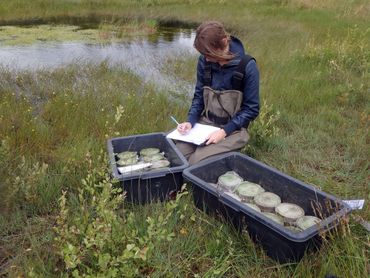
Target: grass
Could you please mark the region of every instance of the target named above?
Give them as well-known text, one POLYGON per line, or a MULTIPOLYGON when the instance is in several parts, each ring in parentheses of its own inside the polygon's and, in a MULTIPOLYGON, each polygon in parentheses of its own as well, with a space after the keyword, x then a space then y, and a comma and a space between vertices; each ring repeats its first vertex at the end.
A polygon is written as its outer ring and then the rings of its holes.
MULTIPOLYGON (((190 100, 180 95, 175 102, 152 85, 142 83, 140 78, 124 70, 102 64, 75 64, 53 70, 25 71, 16 74, 5 68, 0 69, 0 190, 2 198, 0 205, 0 274, 12 277, 55 277, 89 274, 107 276, 124 270, 127 275, 132 270, 132 276, 169 277, 323 277, 328 273, 343 277, 369 277, 369 234, 349 217, 329 238, 318 252, 306 255, 300 263, 280 265, 271 260, 246 236, 240 236, 229 226, 206 215, 195 208, 190 194, 184 194, 176 202, 139 207, 127 204, 116 198, 107 175, 105 148, 107 138, 169 130, 173 127, 168 115, 184 119, 190 100)), ((257 58, 261 73, 261 98, 267 102, 263 107, 265 113, 252 127, 250 145, 244 151, 256 158, 282 171, 344 199, 366 199, 364 210, 352 212, 369 221, 369 126, 370 54, 367 46, 370 34, 367 25, 369 11, 367 1, 200 1, 55 1, 51 4, 43 0, 33 1, 0 1, 0 21, 5 24, 38 22, 48 24, 63 23, 124 26, 133 20, 140 26, 141 22, 199 22, 206 19, 221 18, 229 28, 244 41, 249 52, 257 58), (262 121, 277 115, 278 110, 280 115, 270 126, 262 121)), ((187 82, 194 82, 195 60, 184 57, 169 61, 166 71, 187 82)))

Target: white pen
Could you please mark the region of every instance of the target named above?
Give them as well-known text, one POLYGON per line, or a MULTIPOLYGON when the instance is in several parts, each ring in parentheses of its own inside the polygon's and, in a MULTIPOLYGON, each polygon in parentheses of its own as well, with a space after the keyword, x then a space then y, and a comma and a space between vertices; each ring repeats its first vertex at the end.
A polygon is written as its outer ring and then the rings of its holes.
POLYGON ((169 117, 178 125, 180 125, 176 119, 172 116, 169 117))

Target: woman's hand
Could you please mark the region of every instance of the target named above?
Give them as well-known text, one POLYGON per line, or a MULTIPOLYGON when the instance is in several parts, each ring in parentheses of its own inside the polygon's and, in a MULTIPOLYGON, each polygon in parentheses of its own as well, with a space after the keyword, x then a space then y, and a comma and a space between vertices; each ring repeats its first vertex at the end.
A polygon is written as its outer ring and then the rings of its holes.
POLYGON ((188 133, 192 127, 191 123, 189 122, 184 122, 182 123, 177 126, 177 131, 178 129, 179 133, 184 135, 188 133))
POLYGON ((222 129, 220 129, 220 130, 212 132, 206 139, 206 145, 212 144, 212 143, 216 144, 225 139, 226 135, 226 132, 222 129))

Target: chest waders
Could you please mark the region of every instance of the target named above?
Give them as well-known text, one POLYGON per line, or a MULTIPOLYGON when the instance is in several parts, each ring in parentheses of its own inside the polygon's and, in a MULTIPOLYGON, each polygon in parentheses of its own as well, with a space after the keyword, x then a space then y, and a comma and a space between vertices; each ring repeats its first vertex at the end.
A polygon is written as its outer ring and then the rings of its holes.
POLYGON ((221 127, 228 123, 233 116, 239 111, 243 98, 245 70, 246 66, 251 60, 255 60, 251 55, 244 55, 233 73, 231 81, 232 86, 232 90, 219 91, 211 89, 212 79, 211 63, 207 62, 205 63, 204 74, 204 86, 203 97, 205 106, 201 120, 213 125, 221 127))
POLYGON ((217 126, 222 127, 229 122, 234 115, 240 110, 241 104, 243 97, 243 92, 236 90, 223 90, 225 91, 214 90, 211 88, 206 86, 203 89, 204 109, 202 115, 201 120, 213 125, 217 126))
MULTIPOLYGON (((203 90, 204 108, 200 118, 199 123, 222 127, 227 124, 240 109, 243 100, 244 74, 247 63, 253 58, 246 54, 242 59, 232 77, 232 85, 233 89, 220 91, 211 88, 211 78, 212 78, 210 65, 209 63, 205 63, 204 84, 203 90)), ((201 147, 196 146, 196 145, 178 141, 176 145, 188 160, 190 165, 192 165, 208 157, 219 154, 243 148, 249 140, 249 136, 246 127, 240 129, 235 131, 216 144, 211 144, 207 146, 201 147)))

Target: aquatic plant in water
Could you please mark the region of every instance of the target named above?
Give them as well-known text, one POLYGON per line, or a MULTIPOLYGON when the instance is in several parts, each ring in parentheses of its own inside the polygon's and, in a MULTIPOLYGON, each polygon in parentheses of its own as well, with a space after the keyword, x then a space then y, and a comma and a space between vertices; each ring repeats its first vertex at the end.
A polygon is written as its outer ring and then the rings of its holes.
POLYGON ((147 27, 144 23, 128 23, 124 25, 115 25, 103 23, 97 28, 81 28, 80 26, 72 25, 46 25, 48 24, 23 27, 21 26, 1 26, 0 31, 0 45, 10 46, 19 45, 26 45, 43 42, 76 42, 99 43, 124 42, 129 40, 133 37, 147 35, 156 31, 156 24, 149 23, 147 27))

